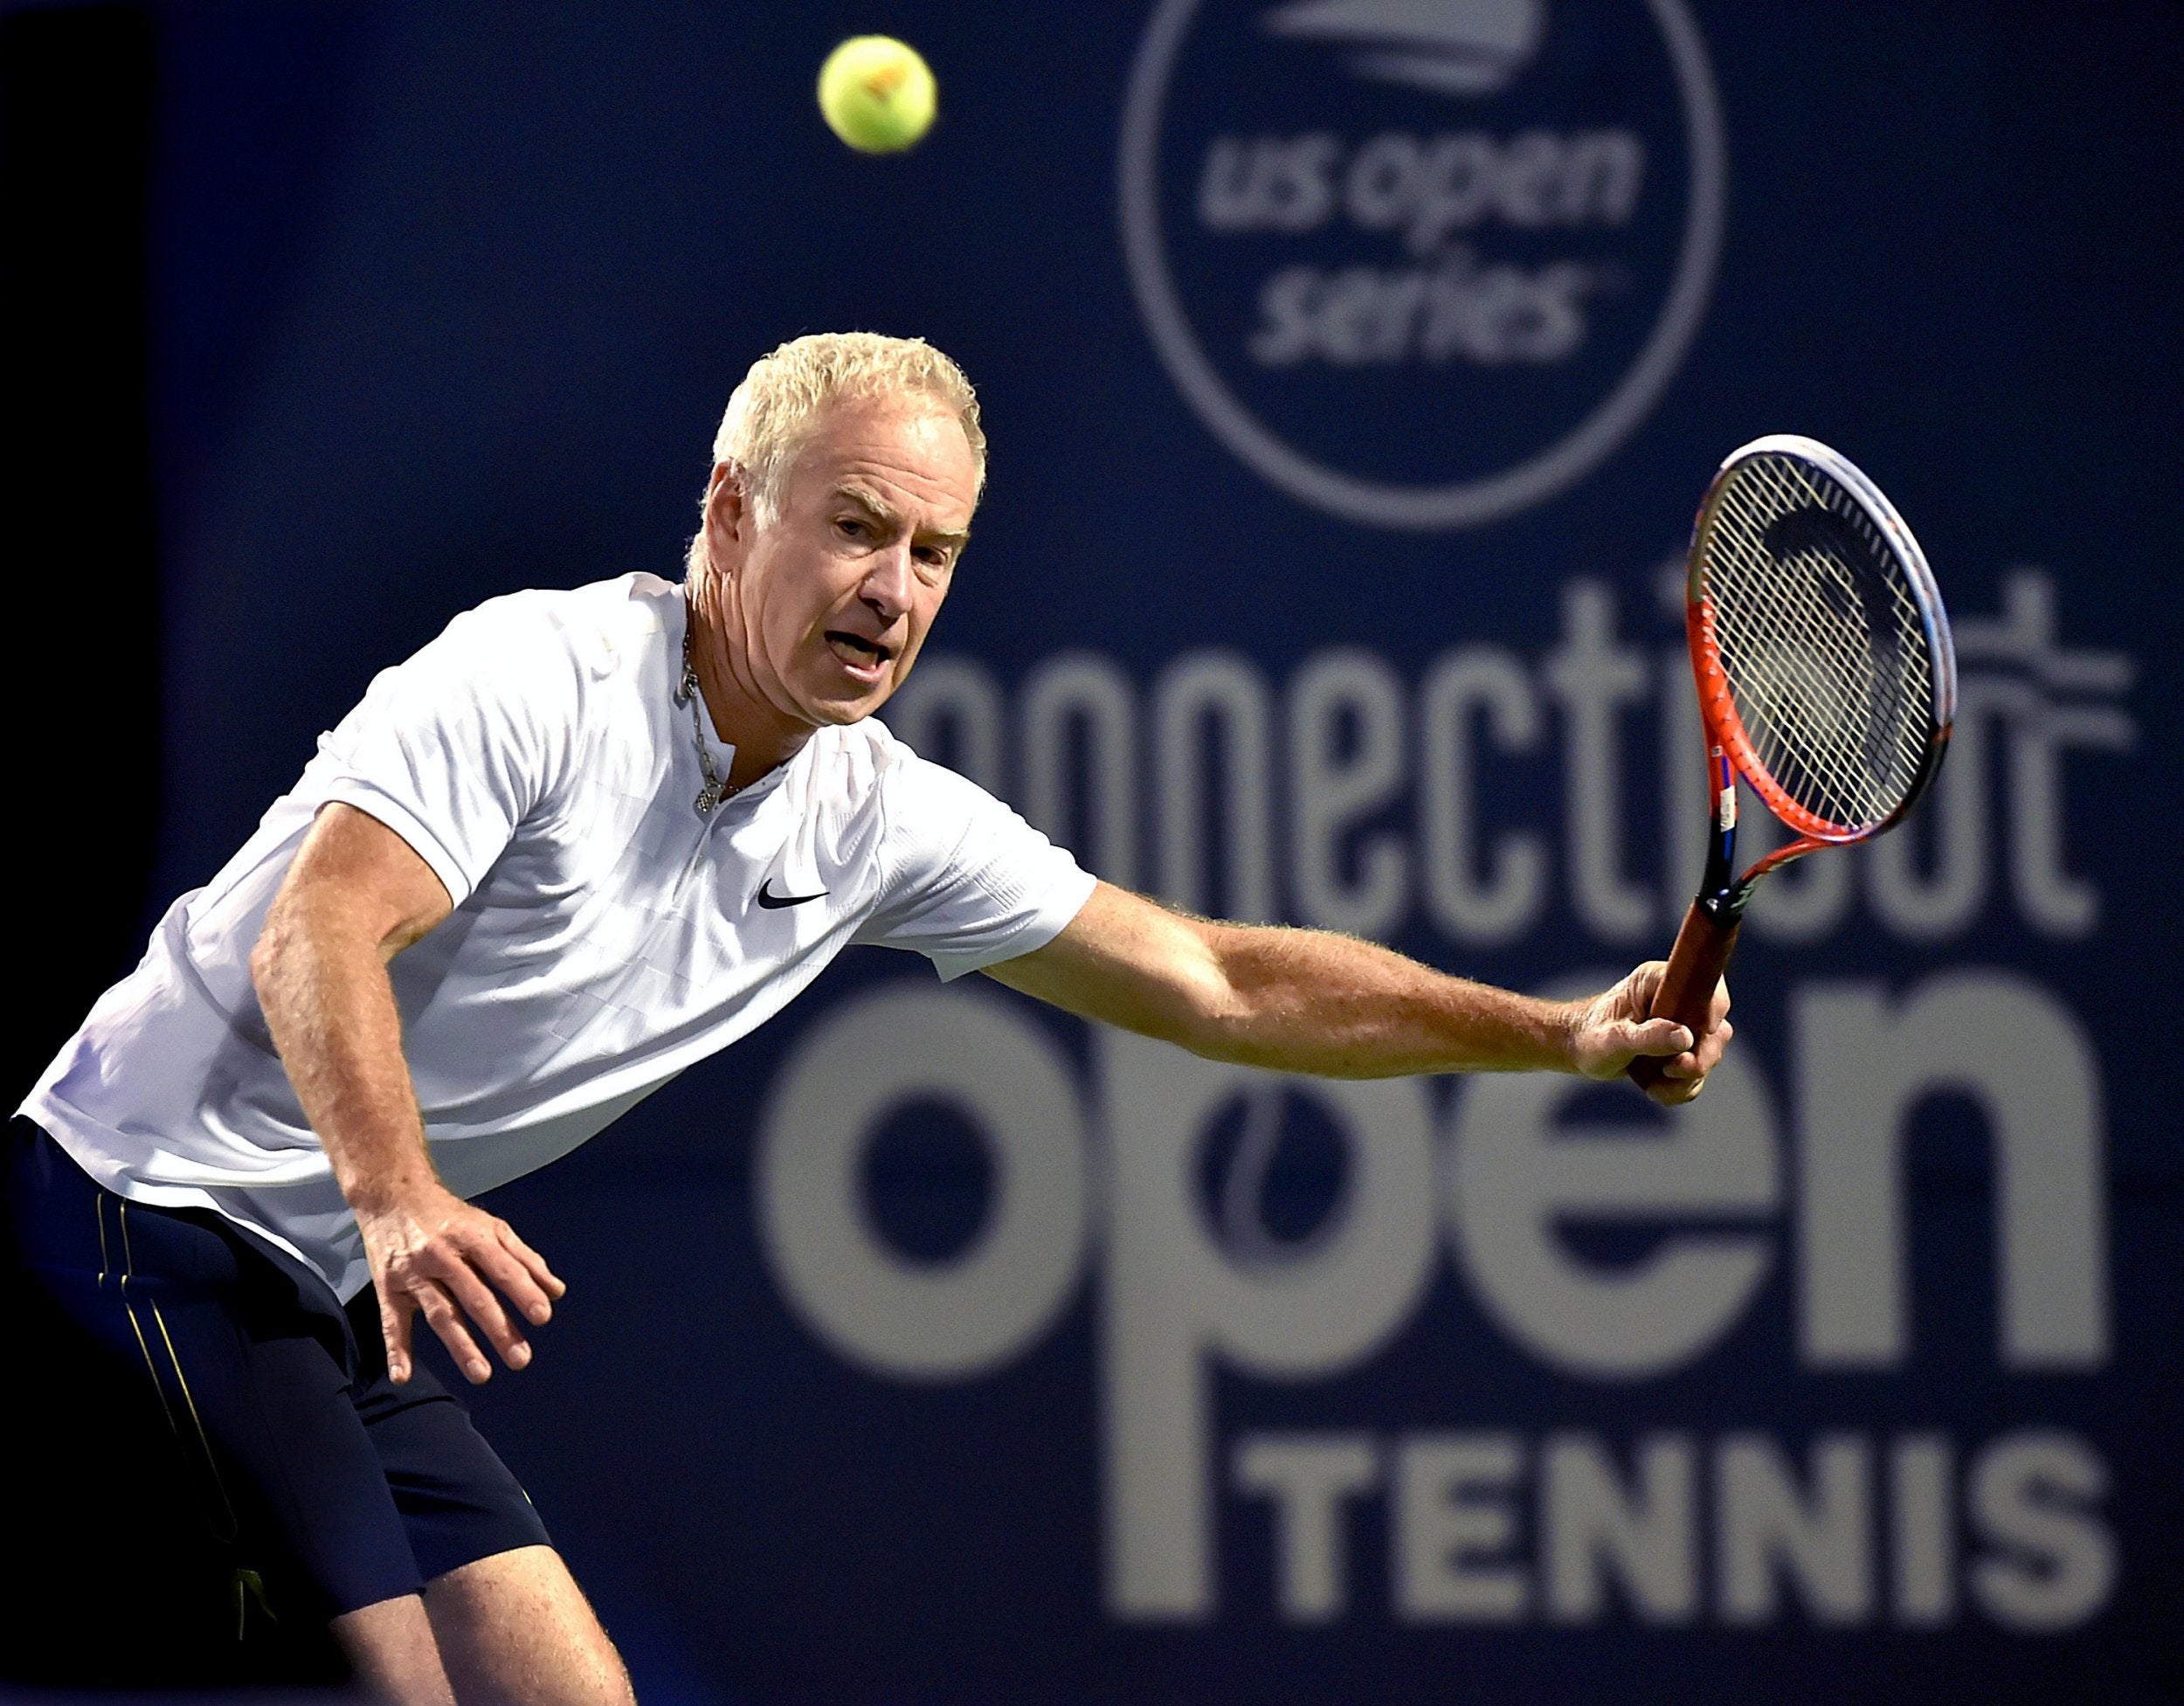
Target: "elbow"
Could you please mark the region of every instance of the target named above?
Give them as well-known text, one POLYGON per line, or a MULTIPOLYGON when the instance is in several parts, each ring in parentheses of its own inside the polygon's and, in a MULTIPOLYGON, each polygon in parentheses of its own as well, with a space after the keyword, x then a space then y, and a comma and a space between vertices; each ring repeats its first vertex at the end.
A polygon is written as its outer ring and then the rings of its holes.
POLYGON ((1194 1007, 1152 1033, 1201 1059, 1237 1063, 1244 1059, 1239 1052, 1241 1039, 1238 1028, 1194 1007))
POLYGON ((1167 1039, 1200 1058, 1252 1066, 1268 1064, 1258 1045, 1265 1017, 1260 1002, 1234 979, 1227 967, 1216 962, 1181 991, 1167 1039))
POLYGON ((248 957, 248 972, 261 1009, 270 1009, 279 982, 280 970, 293 950, 296 927, 290 908, 282 903, 285 897, 277 898, 248 957))
POLYGON ((248 970, 252 984, 262 1010, 268 1003, 269 991, 274 980, 280 953, 274 922, 270 916, 252 950, 248 958, 248 970))

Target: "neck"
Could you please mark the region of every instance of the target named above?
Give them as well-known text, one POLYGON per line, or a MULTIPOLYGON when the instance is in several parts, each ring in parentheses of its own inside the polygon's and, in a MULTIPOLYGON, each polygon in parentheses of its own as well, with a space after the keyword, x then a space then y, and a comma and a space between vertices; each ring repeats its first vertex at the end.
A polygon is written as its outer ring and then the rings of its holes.
POLYGON ((780 714, 759 690, 750 667, 750 645, 730 578, 708 571, 692 574, 685 586, 691 660, 715 732, 736 749, 727 780, 732 791, 738 791, 792 757, 815 732, 811 726, 780 714))

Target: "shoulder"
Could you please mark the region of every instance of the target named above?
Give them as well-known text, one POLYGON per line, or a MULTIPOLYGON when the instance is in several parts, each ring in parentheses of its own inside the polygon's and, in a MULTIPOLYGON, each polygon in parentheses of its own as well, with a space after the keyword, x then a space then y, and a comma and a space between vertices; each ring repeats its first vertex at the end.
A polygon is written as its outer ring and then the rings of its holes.
POLYGON ((492 598, 454 617, 438 636, 406 660, 380 672, 335 735, 346 748, 355 748, 375 730, 418 733, 430 729, 467 749, 476 746, 569 756, 607 729, 628 722, 616 707, 633 696, 663 697, 672 687, 667 630, 679 617, 679 588, 655 577, 635 575, 573 589, 523 591, 492 598))
POLYGON ((610 676, 652 657, 679 611, 681 588, 653 575, 639 573, 567 590, 527 590, 494 597, 454 618, 438 642, 475 660, 545 674, 572 667, 580 676, 610 676))
POLYGON ((970 777, 917 754, 909 744, 875 723, 860 724, 873 763, 872 809, 881 828, 885 867, 891 884, 950 880, 954 874, 974 870, 1018 870, 1042 860, 1051 849, 1047 838, 1026 822, 1013 806, 970 777))
POLYGON ((440 706, 446 715, 580 725, 619 691, 663 691, 671 687, 668 632, 680 618, 680 588, 651 575, 633 575, 573 589, 524 591, 496 597, 453 618, 440 634, 406 660, 376 677, 367 701, 391 706, 440 706))
POLYGON ((883 828, 892 820, 896 773, 916 756, 868 718, 857 723, 819 728, 790 767, 806 805, 844 830, 852 823, 883 828))
POLYGON ((876 719, 868 719, 836 732, 854 738, 872 776, 871 786, 891 822, 968 826, 987 812, 1009 809, 977 783, 954 770, 923 757, 876 719))
POLYGON ((948 860, 981 824, 1008 810, 971 780, 922 757, 876 720, 867 718, 856 723, 821 729, 794 764, 801 777, 793 785, 804 791, 802 805, 841 846, 860 842, 879 854, 884 870, 896 874, 948 860))

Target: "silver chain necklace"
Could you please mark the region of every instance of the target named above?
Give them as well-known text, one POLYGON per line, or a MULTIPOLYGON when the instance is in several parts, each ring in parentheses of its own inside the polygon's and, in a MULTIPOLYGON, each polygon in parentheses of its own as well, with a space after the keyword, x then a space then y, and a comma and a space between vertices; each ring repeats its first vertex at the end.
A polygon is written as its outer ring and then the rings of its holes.
POLYGON ((703 732, 699 707, 701 690, 694 660, 691 639, 695 613, 686 606, 686 629, 683 644, 683 673, 676 697, 689 703, 695 745, 705 784, 693 802, 700 817, 708 817, 724 800, 737 791, 727 777, 720 776, 715 768, 703 732))

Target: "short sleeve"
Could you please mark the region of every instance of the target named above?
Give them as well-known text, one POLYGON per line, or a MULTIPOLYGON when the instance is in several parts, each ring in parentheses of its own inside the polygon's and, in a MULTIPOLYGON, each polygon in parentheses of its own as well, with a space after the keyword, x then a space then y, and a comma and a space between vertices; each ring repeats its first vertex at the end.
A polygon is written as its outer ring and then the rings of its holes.
POLYGON ((900 758, 887 777, 888 823, 882 846, 883 892, 878 906, 857 935, 857 942, 918 951, 931 960, 944 981, 1031 952, 1057 936, 1082 908, 1096 885, 1095 878, 1011 808, 965 778, 899 748, 900 758))
POLYGON ((552 624, 524 612, 514 598, 495 601, 456 618, 442 634, 413 656, 375 678, 363 700, 321 743, 322 798, 352 805, 392 829, 427 863, 459 907, 479 885, 521 824, 549 790, 577 722, 577 676, 566 639, 552 624))

